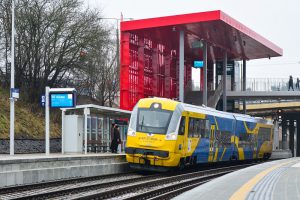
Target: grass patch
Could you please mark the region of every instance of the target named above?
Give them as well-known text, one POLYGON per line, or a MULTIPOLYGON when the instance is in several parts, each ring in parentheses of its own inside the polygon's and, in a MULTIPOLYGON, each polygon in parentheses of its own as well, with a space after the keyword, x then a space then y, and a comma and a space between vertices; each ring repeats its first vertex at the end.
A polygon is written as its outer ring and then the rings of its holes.
MULTIPOLYGON (((45 124, 44 109, 39 107, 38 105, 30 104, 22 101, 22 95, 20 95, 20 99, 15 103, 15 138, 41 139, 45 138, 45 124)), ((9 89, 5 89, 0 87, 0 139, 5 139, 9 138, 10 126, 10 108, 9 93, 9 89)), ((50 138, 57 138, 61 137, 61 128, 59 123, 55 123, 51 122, 50 127, 50 138)), ((50 119, 57 122, 62 120, 57 120, 57 117, 60 118, 60 111, 52 111, 50 119)))

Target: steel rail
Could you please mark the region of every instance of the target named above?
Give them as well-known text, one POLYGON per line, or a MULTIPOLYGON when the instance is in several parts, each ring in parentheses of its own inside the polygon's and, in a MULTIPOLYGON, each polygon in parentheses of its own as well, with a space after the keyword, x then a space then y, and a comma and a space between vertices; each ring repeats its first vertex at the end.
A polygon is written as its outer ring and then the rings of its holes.
POLYGON ((53 186, 57 186, 61 185, 72 184, 82 182, 87 182, 92 181, 101 180, 104 178, 106 179, 111 178, 128 175, 133 174, 131 171, 130 173, 112 174, 98 176, 84 177, 76 178, 64 179, 39 183, 28 184, 16 186, 12 186, 0 188, 0 195, 3 194, 12 193, 18 191, 18 192, 36 189, 40 189, 53 186))
MULTIPOLYGON (((0 195, 0 199, 4 198, 15 199, 27 199, 46 198, 55 197, 62 194, 62 193, 67 194, 71 193, 75 191, 79 192, 80 191, 84 191, 88 190, 97 186, 99 187, 107 185, 113 185, 117 183, 122 183, 122 182, 138 180, 143 180, 148 177, 151 178, 155 175, 150 175, 146 177, 142 176, 134 178, 130 177, 131 173, 122 173, 124 174, 103 175, 105 176, 88 177, 76 179, 66 180, 60 180, 56 182, 55 181, 51 182, 47 182, 38 184, 30 185, 26 185, 7 188, 9 192, 4 193, 6 188, 0 189, 3 191, 0 195), (117 182, 115 181, 109 181, 101 183, 94 183, 88 184, 89 182, 100 181, 105 181, 105 179, 118 178, 123 177, 129 177, 126 179, 124 179, 117 182), (87 186, 79 186, 75 184, 84 184, 87 186), (33 190, 41 190, 39 191, 35 191, 36 193, 30 192, 33 190), (57 187, 56 191, 55 189, 50 191, 53 187, 57 187), (62 188, 59 187, 62 186, 62 188)), ((135 174, 132 173, 132 175, 137 175, 135 174)))
POLYGON ((236 165, 224 167, 220 167, 212 169, 208 169, 200 171, 198 169, 195 173, 195 170, 183 171, 174 173, 158 174, 136 177, 130 177, 130 175, 138 175, 134 173, 127 173, 90 177, 80 178, 68 180, 62 180, 31 185, 26 185, 0 189, 0 199, 4 198, 7 199, 38 199, 61 198, 88 199, 94 198, 95 199, 101 199, 113 197, 134 191, 138 188, 148 187, 147 185, 157 186, 163 182, 170 183, 180 180, 186 180, 194 178, 196 176, 200 176, 204 177, 210 174, 222 171, 223 170, 229 170, 243 168, 254 164, 244 164, 242 165, 236 165), (123 179, 119 180, 121 176, 129 176, 123 179), (118 180, 108 180, 111 178, 115 178, 118 180), (10 192, 4 193, 5 189, 10 192), (121 191, 125 189, 125 192, 121 191), (96 191, 101 190, 103 191, 96 191))
MULTIPOLYGON (((247 167, 254 164, 249 164, 245 165, 241 165, 210 170, 200 171, 201 172, 196 172, 168 177, 157 180, 144 181, 144 182, 122 187, 115 189, 108 190, 103 192, 99 191, 99 192, 95 191, 85 194, 81 194, 81 196, 70 197, 73 199, 105 199, 112 198, 125 195, 126 194, 138 191, 142 189, 147 188, 154 187, 158 185, 167 184, 177 181, 179 181, 186 182, 184 181, 189 180, 193 183, 204 181, 208 179, 223 175, 239 169, 247 167)), ((145 199, 144 197, 140 199, 145 199)), ((135 199, 135 197, 132 198, 135 199)), ((148 198, 147 196, 146 199, 148 198)))

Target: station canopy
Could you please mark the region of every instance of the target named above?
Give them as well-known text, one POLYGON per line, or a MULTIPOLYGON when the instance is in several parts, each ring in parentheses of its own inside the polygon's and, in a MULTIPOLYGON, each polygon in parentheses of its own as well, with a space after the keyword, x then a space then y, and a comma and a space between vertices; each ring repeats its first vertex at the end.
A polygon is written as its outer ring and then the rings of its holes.
POLYGON ((179 49, 179 31, 182 30, 185 32, 185 56, 192 58, 197 58, 202 57, 202 52, 199 52, 195 47, 199 41, 204 40, 209 44, 208 53, 208 59, 213 60, 222 59, 224 50, 228 51, 227 52, 228 59, 237 60, 247 59, 247 60, 282 56, 282 49, 270 41, 239 22, 220 10, 213 11, 178 15, 127 21, 121 22, 121 32, 129 32, 156 41, 165 45, 172 49, 179 49))

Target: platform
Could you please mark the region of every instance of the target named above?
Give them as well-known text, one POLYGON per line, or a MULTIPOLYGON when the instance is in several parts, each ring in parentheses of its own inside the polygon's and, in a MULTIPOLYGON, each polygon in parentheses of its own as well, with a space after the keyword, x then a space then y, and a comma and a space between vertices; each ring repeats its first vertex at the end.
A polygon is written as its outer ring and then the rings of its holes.
POLYGON ((213 180, 209 182, 182 194, 175 198, 179 200, 188 199, 186 200, 198 199, 221 200, 241 200, 245 199, 250 200, 267 200, 300 199, 300 157, 292 158, 268 162, 250 167, 234 172, 213 180))
POLYGON ((129 168, 125 158, 125 154, 119 154, 104 153, 100 154, 89 154, 85 155, 81 154, 50 154, 48 157, 44 154, 23 154, 11 156, 9 155, 0 155, 0 187, 11 186, 15 185, 36 183, 45 181, 49 181, 79 177, 85 177, 109 174, 120 173, 129 171, 129 168))
POLYGON ((281 159, 292 158, 292 154, 291 150, 287 149, 289 150, 273 150, 271 156, 269 160, 276 160, 281 159))

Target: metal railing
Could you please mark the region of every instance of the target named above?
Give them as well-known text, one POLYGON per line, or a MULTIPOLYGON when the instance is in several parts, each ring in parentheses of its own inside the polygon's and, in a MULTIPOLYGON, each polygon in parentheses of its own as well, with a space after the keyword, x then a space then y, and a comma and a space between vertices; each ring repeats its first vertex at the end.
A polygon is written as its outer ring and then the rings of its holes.
MULTIPOLYGON (((247 78, 246 85, 246 90, 249 91, 288 91, 288 86, 289 78, 247 78)), ((201 89, 200 82, 196 82, 192 81, 187 85, 188 90, 191 91, 200 91, 201 89)), ((293 87, 295 91, 296 89, 296 79, 294 79, 293 82, 293 87)), ((208 89, 209 91, 213 90, 209 82, 208 85, 208 89)), ((230 90, 230 87, 229 89, 227 85, 227 90, 230 90)), ((239 87, 234 87, 237 88, 239 87)))
MULTIPOLYGON (((289 79, 287 78, 247 78, 246 87, 247 90, 250 91, 288 91, 288 85, 289 79)), ((295 79, 293 85, 295 90, 295 79)))

